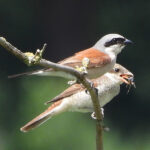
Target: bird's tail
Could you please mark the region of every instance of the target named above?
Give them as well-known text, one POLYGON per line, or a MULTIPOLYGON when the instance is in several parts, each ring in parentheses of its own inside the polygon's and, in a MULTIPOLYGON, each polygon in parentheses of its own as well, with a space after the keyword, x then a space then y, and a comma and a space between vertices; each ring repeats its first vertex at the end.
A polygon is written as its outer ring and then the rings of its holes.
POLYGON ((64 111, 64 108, 62 107, 60 107, 60 105, 62 101, 62 100, 59 101, 54 103, 46 110, 38 116, 36 117, 25 125, 26 126, 21 127, 20 130, 24 132, 27 132, 32 129, 39 126, 40 125, 49 119, 53 116, 64 111))
POLYGON ((22 76, 31 75, 42 75, 44 71, 44 68, 43 70, 39 70, 27 72, 19 73, 20 74, 9 75, 8 78, 14 78, 22 76))
POLYGON ((31 75, 45 76, 49 76, 62 77, 68 79, 75 80, 76 78, 70 74, 66 73, 67 72, 59 71, 57 69, 57 71, 51 68, 47 69, 44 69, 35 71, 27 72, 22 73, 8 76, 8 78, 14 78, 22 76, 31 75))

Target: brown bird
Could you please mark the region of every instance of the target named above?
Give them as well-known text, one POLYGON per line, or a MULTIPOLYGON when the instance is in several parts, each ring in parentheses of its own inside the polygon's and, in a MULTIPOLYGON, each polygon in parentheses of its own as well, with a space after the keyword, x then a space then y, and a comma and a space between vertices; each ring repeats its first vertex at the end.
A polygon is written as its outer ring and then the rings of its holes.
MULTIPOLYGON (((117 56, 122 50, 126 45, 132 43, 131 41, 122 36, 118 34, 108 34, 104 36, 94 45, 94 46, 85 50, 83 50, 74 54, 74 55, 63 60, 57 63, 75 68, 82 68, 83 66, 84 61, 87 61, 87 65, 86 70, 87 76, 89 79, 93 79, 99 77, 112 69, 116 62, 117 56)), ((21 73, 22 74, 12 75, 8 77, 11 78, 23 75, 40 75, 53 76, 57 76, 67 78, 72 80, 76 78, 70 74, 60 71, 51 68, 39 70, 31 72, 21 73)))
MULTIPOLYGON (((85 88, 79 84, 75 84, 70 87, 50 101, 46 102, 48 103, 52 103, 52 105, 46 110, 38 116, 29 122, 24 126, 21 129, 21 131, 26 132, 38 126, 46 121, 52 117, 63 112, 67 111, 86 112, 93 112, 93 106, 91 98, 89 94, 87 93, 85 88)), ((135 84, 133 82, 134 76, 132 73, 122 66, 118 64, 115 64, 114 68, 109 72, 98 78, 92 80, 94 86, 97 90, 98 92, 98 96, 101 108, 105 105, 110 101, 117 95, 119 94, 120 90, 120 85, 124 83, 129 84, 127 85, 131 85, 135 84)))

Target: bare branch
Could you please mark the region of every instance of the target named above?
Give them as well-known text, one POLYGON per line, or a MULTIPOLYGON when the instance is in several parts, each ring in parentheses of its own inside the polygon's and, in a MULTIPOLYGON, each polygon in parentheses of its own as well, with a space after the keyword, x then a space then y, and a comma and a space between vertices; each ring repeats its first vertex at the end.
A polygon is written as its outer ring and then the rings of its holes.
POLYGON ((26 63, 27 58, 24 54, 23 52, 22 52, 18 49, 12 45, 8 42, 7 42, 5 38, 1 37, 0 38, 0 45, 3 47, 9 52, 14 55, 19 59, 25 62, 23 63, 26 63))
POLYGON ((102 127, 102 115, 98 98, 98 96, 95 90, 92 86, 92 83, 88 80, 85 77, 83 73, 79 72, 76 70, 70 67, 54 63, 50 61, 43 59, 42 60, 42 55, 46 47, 46 44, 44 44, 43 48, 40 50, 38 49, 35 54, 28 52, 24 53, 22 52, 18 49, 8 42, 7 42, 5 38, 1 37, 0 38, 0 45, 6 49, 9 52, 14 55, 19 59, 29 66, 34 65, 38 65, 49 68, 53 68, 56 70, 58 70, 63 71, 72 75, 76 77, 79 82, 82 83, 89 92, 91 96, 93 103, 95 114, 97 119, 96 128, 96 134, 97 132, 96 139, 96 144, 97 150, 103 150, 102 133, 103 128, 102 127))

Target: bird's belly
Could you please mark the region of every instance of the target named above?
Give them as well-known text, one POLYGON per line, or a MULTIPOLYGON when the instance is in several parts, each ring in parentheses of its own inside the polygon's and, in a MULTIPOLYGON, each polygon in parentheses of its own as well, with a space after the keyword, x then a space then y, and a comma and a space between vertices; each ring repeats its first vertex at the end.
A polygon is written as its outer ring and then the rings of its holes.
POLYGON ((92 102, 89 94, 84 91, 80 92, 72 96, 67 100, 70 106, 69 105, 69 109, 68 111, 84 112, 92 112, 93 110, 92 102))
POLYGON ((101 107, 103 107, 112 100, 115 96, 119 94, 120 90, 120 86, 115 86, 107 90, 105 90, 105 92, 99 95, 99 100, 101 107))
MULTIPOLYGON (((80 92, 70 97, 65 100, 68 104, 69 108, 68 111, 86 112, 93 112, 93 105, 90 95, 84 91, 80 92)), ((110 101, 117 95, 118 95, 118 94, 120 90, 120 86, 116 86, 114 87, 106 89, 108 88, 106 87, 107 88, 103 90, 106 92, 103 92, 102 87, 100 87, 98 96, 101 107, 102 107, 108 103, 110 101)))

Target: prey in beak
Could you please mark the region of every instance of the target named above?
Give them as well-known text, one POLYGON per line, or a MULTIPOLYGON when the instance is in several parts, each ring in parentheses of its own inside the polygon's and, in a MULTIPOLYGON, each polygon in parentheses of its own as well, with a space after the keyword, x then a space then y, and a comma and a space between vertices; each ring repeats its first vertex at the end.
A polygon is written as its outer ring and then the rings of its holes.
POLYGON ((125 73, 127 74, 122 74, 120 75, 122 82, 123 82, 127 85, 128 89, 127 93, 129 93, 130 90, 132 86, 135 88, 136 88, 136 86, 134 80, 134 76, 135 75, 131 74, 125 73))

